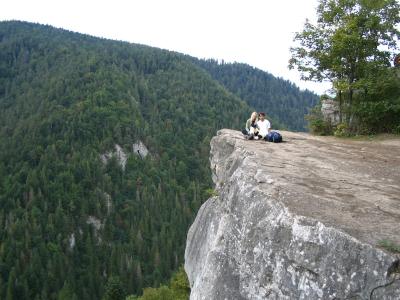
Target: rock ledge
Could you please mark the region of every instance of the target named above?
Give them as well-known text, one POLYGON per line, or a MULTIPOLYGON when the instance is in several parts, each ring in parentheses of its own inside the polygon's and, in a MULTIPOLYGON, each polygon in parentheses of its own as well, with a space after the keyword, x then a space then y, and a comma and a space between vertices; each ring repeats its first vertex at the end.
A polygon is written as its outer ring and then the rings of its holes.
POLYGON ((282 132, 286 143, 276 144, 259 141, 246 141, 239 132, 223 129, 211 141, 211 166, 218 196, 211 198, 204 203, 188 233, 185 255, 185 268, 192 288, 191 299, 357 299, 400 299, 400 269, 399 256, 378 247, 379 242, 386 239, 400 245, 400 139, 389 139, 377 141, 361 141, 341 140, 330 137, 315 137, 305 134, 282 132))

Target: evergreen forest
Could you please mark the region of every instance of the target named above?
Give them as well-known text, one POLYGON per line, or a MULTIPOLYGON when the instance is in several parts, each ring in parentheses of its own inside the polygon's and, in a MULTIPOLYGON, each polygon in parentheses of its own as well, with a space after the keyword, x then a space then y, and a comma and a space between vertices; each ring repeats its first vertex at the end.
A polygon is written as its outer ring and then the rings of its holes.
POLYGON ((308 127, 304 115, 308 114, 310 107, 315 106, 319 101, 319 97, 315 94, 307 90, 302 91, 295 85, 289 81, 274 77, 273 75, 246 64, 240 63, 219 63, 214 59, 200 60, 195 59, 194 62, 209 72, 213 78, 221 84, 228 90, 242 99, 257 111, 264 111, 271 121, 273 128, 277 129, 284 128, 293 131, 307 131, 308 127))
POLYGON ((212 61, 202 61, 174 52, 125 42, 102 39, 42 25, 16 21, 0 22, 0 299, 102 299, 115 284, 121 296, 142 294, 143 288, 163 285, 182 264, 187 231, 201 205, 213 191, 209 165, 209 141, 220 128, 241 129, 253 109, 265 108, 272 118, 287 128, 304 130, 302 116, 315 100, 315 95, 300 91, 293 85, 245 65, 219 65, 212 61), (293 123, 280 113, 289 107, 293 114, 293 123), (145 145, 149 154, 135 150, 138 143, 145 145), (222 74, 215 74, 220 67, 222 74))

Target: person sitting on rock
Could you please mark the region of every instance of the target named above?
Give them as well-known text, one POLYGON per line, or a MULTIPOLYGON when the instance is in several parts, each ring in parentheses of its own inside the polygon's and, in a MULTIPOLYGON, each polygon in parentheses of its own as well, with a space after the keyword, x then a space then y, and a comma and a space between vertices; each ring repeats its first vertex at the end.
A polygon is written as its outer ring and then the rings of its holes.
POLYGON ((258 116, 258 120, 256 123, 257 127, 259 128, 258 135, 260 138, 265 139, 271 129, 271 125, 269 121, 266 119, 265 118, 265 114, 264 112, 260 112, 258 116))
POLYGON ((245 129, 242 130, 242 133, 245 135, 246 139, 252 139, 257 138, 258 140, 258 129, 259 131, 257 124, 258 119, 257 116, 257 112, 253 112, 251 115, 250 119, 247 120, 245 129))

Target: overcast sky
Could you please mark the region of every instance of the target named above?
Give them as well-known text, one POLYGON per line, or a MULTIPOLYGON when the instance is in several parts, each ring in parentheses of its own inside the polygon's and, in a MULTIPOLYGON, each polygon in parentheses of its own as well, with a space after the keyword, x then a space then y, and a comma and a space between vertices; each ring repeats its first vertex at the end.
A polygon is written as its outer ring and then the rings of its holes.
POLYGON ((245 63, 269 72, 275 76, 290 80, 303 89, 310 89, 320 94, 329 88, 329 84, 302 82, 298 73, 293 70, 289 71, 287 67, 290 54, 289 49, 293 44, 294 33, 302 30, 306 18, 315 21, 317 0, 174 0, 112 0, 108 1, 98 0, 2 0, 0 11, 0 20, 22 20, 46 24, 96 36, 143 44, 176 51, 201 58, 213 58, 224 61, 245 63))

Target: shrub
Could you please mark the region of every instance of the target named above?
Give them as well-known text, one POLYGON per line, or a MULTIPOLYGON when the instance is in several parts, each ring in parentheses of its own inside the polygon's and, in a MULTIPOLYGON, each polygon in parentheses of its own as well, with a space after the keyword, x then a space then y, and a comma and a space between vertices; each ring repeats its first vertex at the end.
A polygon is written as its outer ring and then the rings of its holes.
POLYGON ((321 106, 320 104, 311 109, 310 113, 305 116, 305 118, 308 122, 308 126, 311 133, 317 135, 332 135, 333 133, 333 129, 331 124, 323 119, 323 116, 321 112, 321 106))
POLYGON ((143 290, 143 295, 139 297, 132 295, 128 296, 125 300, 188 300, 190 293, 190 285, 186 274, 183 267, 180 267, 178 271, 173 275, 170 281, 168 286, 164 285, 157 288, 153 288, 149 287, 143 290))
POLYGON ((334 132, 334 135, 337 137, 347 137, 352 135, 347 124, 343 123, 339 123, 341 124, 338 124, 334 132))
POLYGON ((206 198, 210 198, 213 197, 218 196, 218 192, 214 189, 210 188, 208 189, 206 189, 205 192, 206 198))

